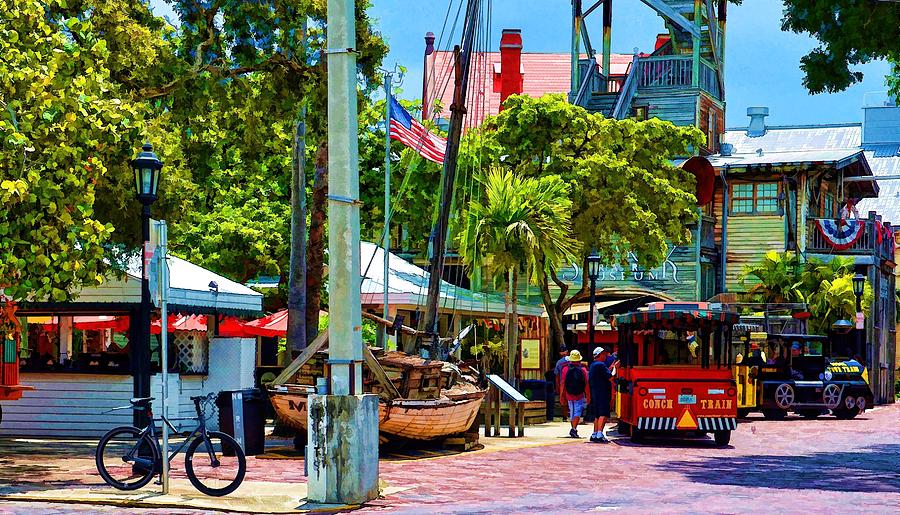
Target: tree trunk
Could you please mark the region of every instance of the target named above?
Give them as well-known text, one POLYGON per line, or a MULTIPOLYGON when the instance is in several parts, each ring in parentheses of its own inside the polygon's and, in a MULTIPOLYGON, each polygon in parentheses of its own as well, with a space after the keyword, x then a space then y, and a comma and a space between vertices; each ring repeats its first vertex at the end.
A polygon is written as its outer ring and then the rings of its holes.
POLYGON ((307 275, 306 279, 307 291, 306 324, 307 342, 312 341, 318 334, 319 315, 324 272, 325 226, 328 184, 328 169, 327 165, 328 151, 327 142, 323 142, 319 146, 316 157, 315 173, 310 211, 310 218, 309 237, 307 251, 307 275))
POLYGON ((288 301, 288 323, 287 334, 288 348, 295 352, 300 352, 307 347, 306 278, 306 219, 307 215, 305 162, 306 112, 304 107, 295 131, 291 180, 291 238, 288 301))
POLYGON ((509 323, 510 345, 509 347, 510 351, 509 355, 508 382, 515 386, 517 383, 517 364, 519 353, 518 320, 517 301, 518 271, 514 269, 511 273, 510 287, 511 293, 511 313, 509 323))

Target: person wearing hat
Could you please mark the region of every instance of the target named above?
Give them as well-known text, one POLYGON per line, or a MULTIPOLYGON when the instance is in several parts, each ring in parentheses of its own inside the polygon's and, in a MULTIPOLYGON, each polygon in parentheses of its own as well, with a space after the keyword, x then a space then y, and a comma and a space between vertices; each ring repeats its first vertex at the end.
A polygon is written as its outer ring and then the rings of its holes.
MULTIPOLYGON (((558 352, 559 358, 552 372, 552 377, 547 377, 547 381, 552 381, 553 392, 554 396, 549 396, 548 403, 551 407, 548 408, 548 420, 552 422, 555 402, 556 397, 558 397, 561 390, 560 385, 560 380, 563 368, 568 362, 567 358, 568 354, 568 350, 564 342, 562 343, 558 352)), ((563 421, 567 420, 566 419, 565 403, 563 403, 563 421)))
POLYGON ((560 380, 560 403, 568 407, 571 426, 569 436, 573 438, 580 438, 577 432, 577 428, 586 405, 590 400, 590 390, 588 386, 587 370, 582 362, 582 358, 579 350, 572 350, 567 357, 568 362, 562 369, 560 380))
POLYGON ((610 349, 600 346, 593 350, 593 361, 590 366, 588 375, 589 379, 590 401, 589 409, 594 417, 594 431, 590 438, 591 443, 610 443, 604 433, 605 426, 611 411, 612 385, 611 380, 618 362, 613 362, 611 367, 606 364, 610 349))

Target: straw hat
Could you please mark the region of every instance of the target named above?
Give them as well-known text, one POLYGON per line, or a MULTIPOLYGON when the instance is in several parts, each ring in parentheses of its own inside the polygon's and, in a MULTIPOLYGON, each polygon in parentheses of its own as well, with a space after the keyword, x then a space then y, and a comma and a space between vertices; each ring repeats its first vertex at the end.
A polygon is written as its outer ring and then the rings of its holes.
POLYGON ((567 357, 567 360, 571 362, 579 362, 583 359, 580 353, 576 348, 576 350, 572 350, 567 357))

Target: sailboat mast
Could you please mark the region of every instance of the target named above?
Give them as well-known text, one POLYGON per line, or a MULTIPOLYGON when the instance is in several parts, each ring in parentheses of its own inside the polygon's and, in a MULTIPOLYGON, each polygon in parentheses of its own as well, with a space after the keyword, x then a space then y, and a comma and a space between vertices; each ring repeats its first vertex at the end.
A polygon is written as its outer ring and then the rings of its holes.
POLYGON ((454 96, 450 109, 451 113, 448 139, 443 166, 443 177, 439 213, 434 232, 432 257, 425 314, 424 330, 431 338, 429 356, 435 359, 445 359, 444 352, 441 348, 438 332, 438 304, 443 271, 451 203, 454 188, 459 147, 464 117, 466 113, 466 99, 470 64, 481 1, 477 0, 469 0, 464 21, 461 50, 459 45, 454 47, 455 75, 454 96))

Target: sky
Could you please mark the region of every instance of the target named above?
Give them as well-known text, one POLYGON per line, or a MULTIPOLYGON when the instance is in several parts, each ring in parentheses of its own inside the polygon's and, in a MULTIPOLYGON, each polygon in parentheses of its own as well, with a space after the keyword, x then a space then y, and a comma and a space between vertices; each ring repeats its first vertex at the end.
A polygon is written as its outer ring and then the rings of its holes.
MULTIPOLYGON (((800 58, 817 45, 811 37, 781 31, 782 5, 781 0, 745 0, 741 6, 729 5, 725 52, 726 123, 730 128, 747 126, 746 107, 765 106, 771 110, 766 123, 778 125, 861 122, 864 93, 885 91, 884 76, 890 71, 887 62, 877 62, 856 68, 865 74, 864 81, 841 93, 810 95, 802 85, 803 74, 799 68, 800 58)), ((390 46, 390 52, 384 63, 388 68, 398 64, 408 68, 403 82, 404 96, 410 98, 421 96, 424 34, 430 30, 439 35, 449 2, 456 9, 461 0, 373 0, 370 15, 390 46)), ((569 0, 486 0, 493 4, 491 29, 496 51, 503 28, 518 28, 522 30, 525 52, 569 52, 571 4, 569 0)), ((612 52, 631 54, 636 47, 641 51, 652 51, 656 34, 664 30, 664 21, 640 0, 613 0, 612 52)), ((601 39, 600 10, 587 19, 592 42, 599 49, 601 39)), ((171 9, 161 0, 150 0, 157 14, 171 16, 171 9)))

